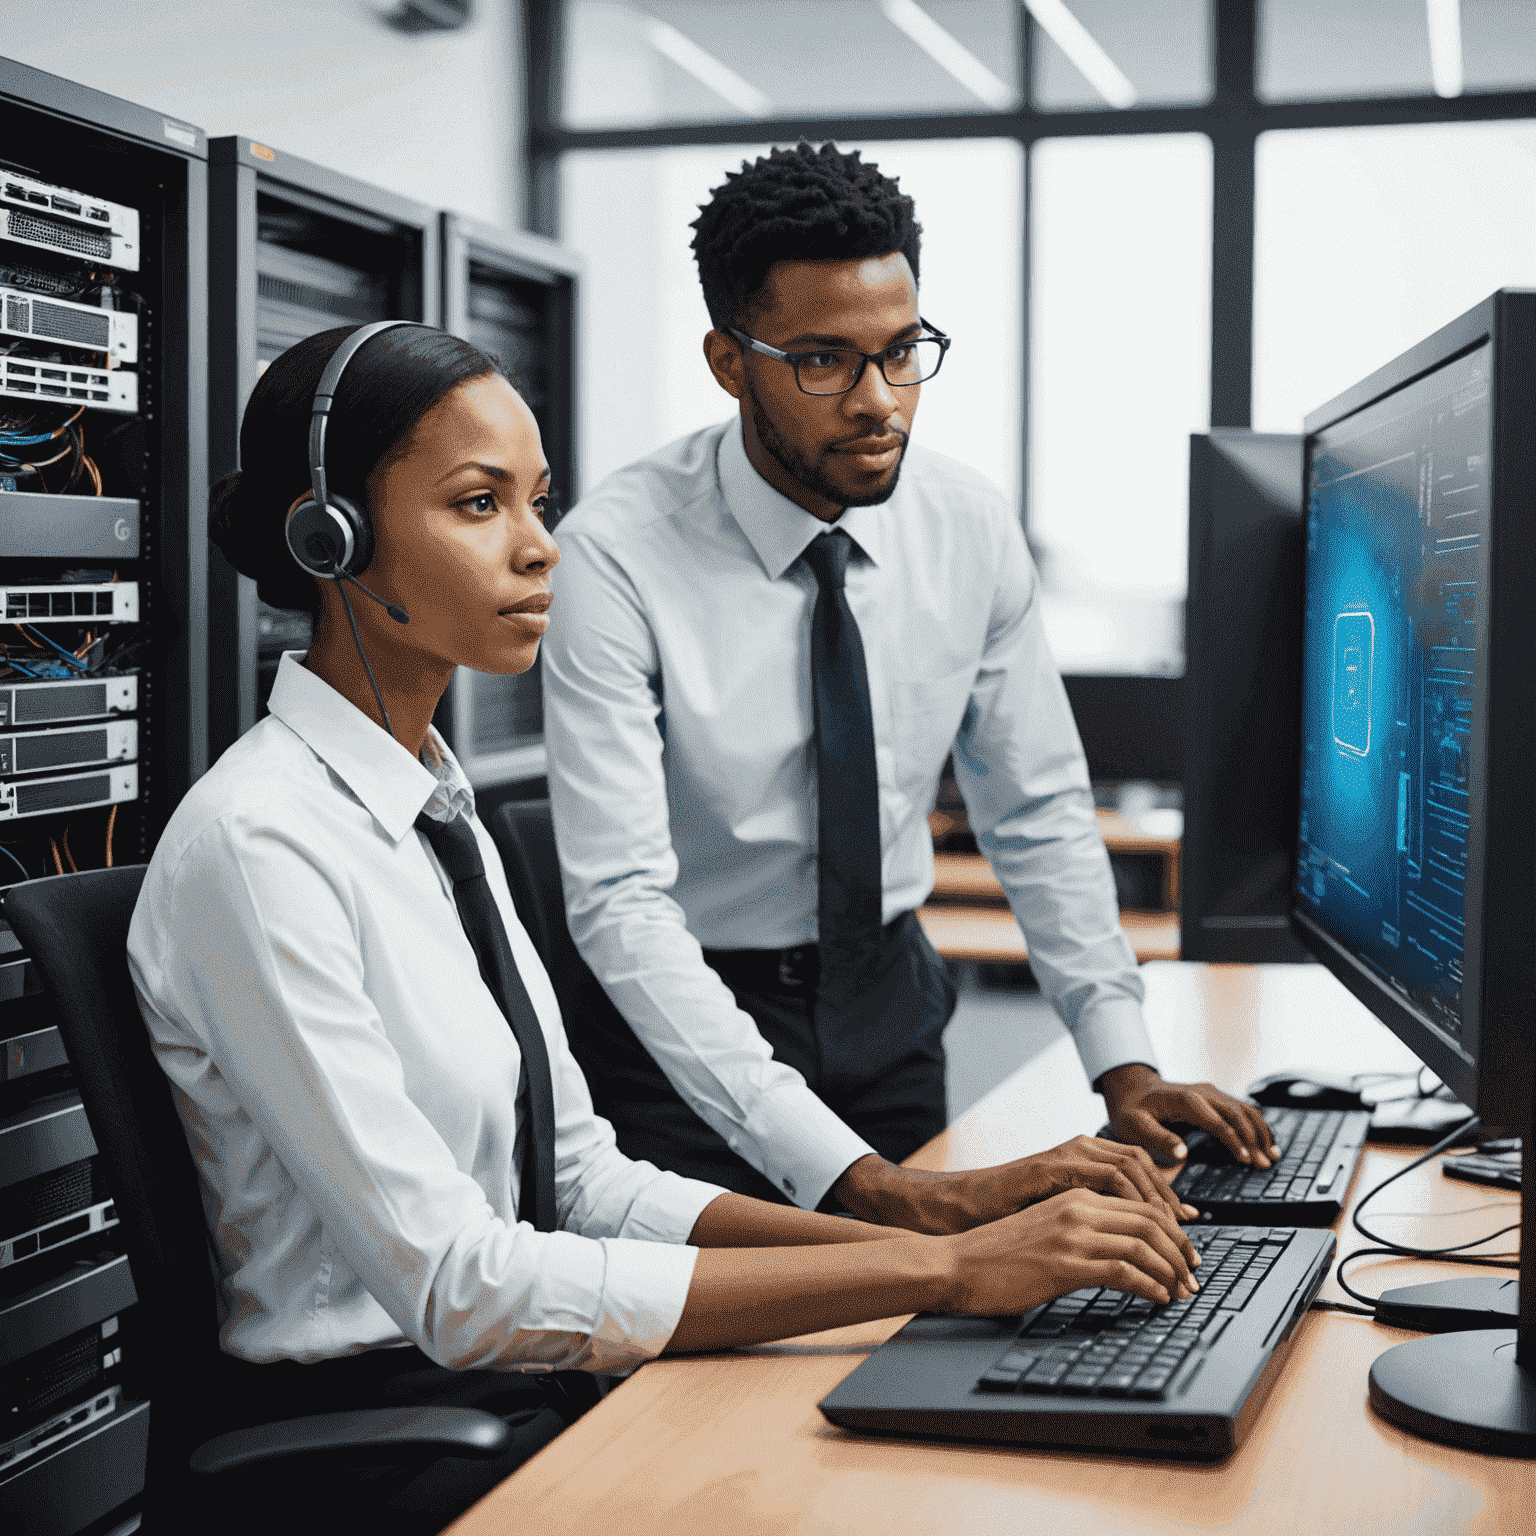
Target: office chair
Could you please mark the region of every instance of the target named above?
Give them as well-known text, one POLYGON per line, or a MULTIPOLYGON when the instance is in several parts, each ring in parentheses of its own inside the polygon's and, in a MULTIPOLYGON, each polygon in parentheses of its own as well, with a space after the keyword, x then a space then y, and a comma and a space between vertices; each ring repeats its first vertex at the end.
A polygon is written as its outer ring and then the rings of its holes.
POLYGON ((506 802, 492 813, 490 830, 500 852, 516 911, 548 972, 571 1046, 587 1080, 598 1113, 607 1115, 607 1097, 622 1085, 631 1101, 642 1086, 647 1091, 656 1078, 653 1062, 578 952, 568 928, 550 801, 546 799, 506 802))
MULTIPOLYGON (((238 1529, 237 1509, 256 1523, 263 1500, 279 1499, 303 1466, 305 1503, 322 1480, 307 1474, 330 1467, 385 1462, 420 1468, 441 1457, 493 1458, 506 1450, 511 1433, 500 1417, 474 1409, 410 1406, 294 1418, 209 1437, 229 1392, 217 1339, 216 1278, 196 1171, 166 1078, 157 1063, 133 990, 126 958, 127 933, 146 867, 128 866, 34 880, 10 888, 3 909, 56 1005, 57 1021, 121 1221, 120 1232, 138 1297, 126 1363, 132 1395, 152 1402, 146 1493, 147 1528, 159 1530, 238 1529)), ((347 1515, 379 1526, 353 1496, 347 1515)), ((268 1524, 293 1521, 280 1503, 268 1524)))

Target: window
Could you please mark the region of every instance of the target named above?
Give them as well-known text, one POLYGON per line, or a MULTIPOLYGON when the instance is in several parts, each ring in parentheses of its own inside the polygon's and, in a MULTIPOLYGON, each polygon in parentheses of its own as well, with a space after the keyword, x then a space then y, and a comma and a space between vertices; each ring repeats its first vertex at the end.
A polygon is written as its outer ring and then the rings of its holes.
POLYGON ((1287 131, 1264 134, 1257 145, 1254 424, 1259 429, 1299 431, 1304 415, 1502 286, 1536 285, 1536 121, 1506 121, 1287 131))
POLYGON ((1450 98, 1466 91, 1525 89, 1536 83, 1536 8, 1527 0, 1263 0, 1260 35, 1260 95, 1272 101, 1438 94, 1450 98))
POLYGON ((1182 670, 1181 603, 1186 580, 1188 435, 1208 425, 1212 149, 1203 134, 1048 140, 1036 146, 1032 165, 1029 532, 1049 598, 1045 614, 1058 661, 1065 671, 1178 672, 1182 670))

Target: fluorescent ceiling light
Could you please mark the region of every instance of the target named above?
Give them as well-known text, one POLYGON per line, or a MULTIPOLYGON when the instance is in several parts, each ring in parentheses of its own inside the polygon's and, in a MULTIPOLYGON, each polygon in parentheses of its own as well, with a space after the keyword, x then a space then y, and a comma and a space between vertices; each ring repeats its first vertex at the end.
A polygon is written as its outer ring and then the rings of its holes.
POLYGON ((769 97, 676 28, 654 17, 642 15, 641 23, 646 39, 650 46, 677 65, 746 116, 762 119, 772 116, 769 97))
POLYGON ((997 111, 1008 110, 1016 104, 1016 93, 955 37, 931 17, 915 0, 881 0, 881 7, 888 20, 903 32, 941 67, 986 105, 997 111))
POLYGON ((1460 0, 1426 0, 1428 34, 1432 82, 1436 95, 1445 98, 1459 97, 1463 92, 1464 84, 1460 0))
POLYGON ((1126 109, 1135 104, 1137 97, 1135 87, 1062 0, 1021 0, 1030 14, 1107 103, 1118 109, 1126 109))

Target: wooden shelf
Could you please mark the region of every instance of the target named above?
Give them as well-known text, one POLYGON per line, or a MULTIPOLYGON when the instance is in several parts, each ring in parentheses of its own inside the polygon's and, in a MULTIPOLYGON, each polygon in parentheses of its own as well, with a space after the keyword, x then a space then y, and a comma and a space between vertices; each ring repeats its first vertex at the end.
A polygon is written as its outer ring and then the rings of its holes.
MULTIPOLYGON (((925 906, 917 912, 926 934, 937 951, 947 959, 993 964, 1020 964, 1028 959, 1025 941, 1010 910, 1005 907, 925 906)), ((1180 929, 1177 913, 1122 911, 1119 918, 1138 960, 1177 960, 1180 952, 1180 929)))

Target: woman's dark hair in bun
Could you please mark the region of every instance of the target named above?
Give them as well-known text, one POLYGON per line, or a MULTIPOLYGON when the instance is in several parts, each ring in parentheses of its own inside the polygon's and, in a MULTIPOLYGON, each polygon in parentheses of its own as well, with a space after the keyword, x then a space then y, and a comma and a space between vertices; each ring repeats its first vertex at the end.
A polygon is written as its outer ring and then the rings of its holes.
MULTIPOLYGON (((357 327, 341 327, 316 334, 285 350, 262 374, 245 409, 240 436, 241 470, 223 478, 210 489, 209 536, 238 571, 256 580, 260 599, 271 607, 319 611, 319 584, 293 560, 285 541, 286 511, 309 484, 308 441, 314 392, 333 353, 357 327)), ((516 377, 497 359, 466 341, 428 327, 409 325, 383 332, 363 346, 346 367, 328 425, 325 455, 329 490, 366 507, 368 477, 402 451, 420 419, 453 389, 470 380, 498 373, 517 388, 516 377)))

